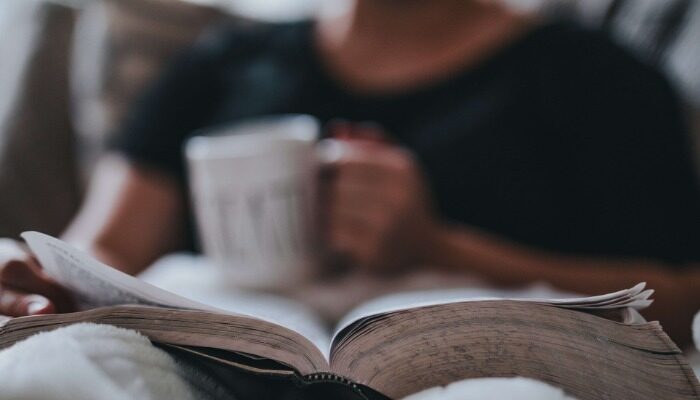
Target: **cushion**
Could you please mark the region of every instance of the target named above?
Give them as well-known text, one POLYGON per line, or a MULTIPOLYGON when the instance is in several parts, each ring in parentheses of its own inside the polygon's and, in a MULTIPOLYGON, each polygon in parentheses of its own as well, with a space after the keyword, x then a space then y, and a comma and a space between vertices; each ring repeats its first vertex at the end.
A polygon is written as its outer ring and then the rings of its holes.
POLYGON ((147 338, 133 331, 110 326, 83 323, 60 328, 53 331, 39 333, 0 352, 0 367, 4 373, 0 375, 0 383, 3 398, 23 399, 80 400, 154 399, 213 400, 231 399, 231 395, 209 378, 187 364, 174 359, 162 350, 153 346, 147 338))
POLYGON ((94 160, 100 154, 106 135, 116 127, 132 101, 176 53, 194 41, 205 27, 231 17, 217 9, 175 0, 106 0, 102 2, 88 2, 83 12, 45 0, 3 0, 0 4, 0 34, 0 67, 0 208, 0 237, 15 237, 24 230, 37 230, 58 236, 70 221, 80 205, 83 187, 94 160))
POLYGON ((103 145, 110 134, 116 130, 135 99, 159 73, 166 64, 184 48, 192 44, 207 27, 233 19, 230 15, 216 8, 187 2, 170 0, 106 0, 101 2, 90 3, 84 10, 78 23, 73 61, 73 91, 75 122, 79 134, 81 149, 88 171, 94 160, 101 154, 103 145))
POLYGON ((79 192, 77 184, 73 139, 69 108, 68 67, 67 57, 76 15, 71 8, 34 0, 5 0, 1 4, 4 18, 0 30, 12 34, 0 34, 0 100, 0 188, 0 236, 16 237, 23 230, 39 230, 53 234, 59 233, 70 219, 79 205, 79 192))

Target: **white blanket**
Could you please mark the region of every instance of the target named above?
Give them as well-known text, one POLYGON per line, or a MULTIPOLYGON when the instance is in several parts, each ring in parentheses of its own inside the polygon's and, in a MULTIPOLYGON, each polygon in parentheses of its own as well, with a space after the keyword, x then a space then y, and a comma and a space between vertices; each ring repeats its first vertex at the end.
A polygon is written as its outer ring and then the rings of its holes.
POLYGON ((51 332, 36 335, 5 350, 0 353, 0 398, 5 399, 88 400, 173 399, 189 400, 226 398, 225 394, 215 385, 188 368, 175 362, 168 354, 153 346, 147 339, 136 332, 105 325, 77 324, 51 332))
POLYGON ((509 399, 532 400, 576 400, 564 394, 563 390, 554 387, 542 382, 526 378, 481 378, 456 382, 445 387, 434 388, 408 397, 403 400, 496 400, 509 399))

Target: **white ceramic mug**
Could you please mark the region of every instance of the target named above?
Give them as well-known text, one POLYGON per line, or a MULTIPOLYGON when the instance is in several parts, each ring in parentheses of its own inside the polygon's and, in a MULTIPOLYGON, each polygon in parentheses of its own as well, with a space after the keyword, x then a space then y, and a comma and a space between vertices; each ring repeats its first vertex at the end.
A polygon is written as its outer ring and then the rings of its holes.
POLYGON ((191 193, 201 243, 205 254, 229 283, 236 286, 258 288, 279 288, 289 286, 309 278, 315 272, 317 261, 317 246, 315 213, 317 170, 316 142, 320 133, 320 123, 309 115, 284 115, 267 117, 207 132, 189 140, 186 145, 191 193))

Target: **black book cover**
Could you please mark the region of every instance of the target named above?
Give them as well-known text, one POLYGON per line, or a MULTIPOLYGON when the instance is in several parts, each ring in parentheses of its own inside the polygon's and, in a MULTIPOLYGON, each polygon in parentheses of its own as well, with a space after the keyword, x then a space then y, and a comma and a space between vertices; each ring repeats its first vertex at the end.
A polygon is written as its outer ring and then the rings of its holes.
MULTIPOLYGON (((160 346, 180 363, 196 370, 205 376, 213 380, 230 394, 231 398, 235 400, 296 400, 319 399, 350 400, 388 400, 388 397, 368 387, 356 384, 348 380, 333 374, 321 373, 308 376, 301 376, 297 374, 283 375, 259 373, 220 362, 213 358, 204 357, 181 348, 170 346, 160 346)), ((217 353, 226 353, 209 349, 196 349, 208 354, 217 353)), ((230 359, 237 357, 229 352, 226 358, 230 359)), ((275 364, 275 362, 259 360, 260 363, 275 364)))

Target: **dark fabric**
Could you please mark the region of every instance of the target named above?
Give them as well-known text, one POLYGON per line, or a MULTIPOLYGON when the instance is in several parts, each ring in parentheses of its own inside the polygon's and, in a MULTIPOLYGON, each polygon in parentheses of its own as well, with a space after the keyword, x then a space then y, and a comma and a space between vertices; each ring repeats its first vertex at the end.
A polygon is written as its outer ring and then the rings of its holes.
MULTIPOLYGON (((303 377, 297 374, 284 376, 267 374, 263 372, 256 373, 219 361, 237 359, 237 365, 251 365, 251 359, 234 353, 202 348, 193 348, 198 352, 214 356, 210 358, 196 355, 176 347, 164 345, 159 347, 168 352, 184 369, 193 369, 217 383, 221 391, 229 398, 233 400, 301 400, 325 399, 344 400, 389 400, 386 396, 368 387, 358 385, 337 376, 328 374, 319 374, 303 377)), ((273 361, 256 359, 256 362, 267 364, 277 364, 273 361)), ((289 371, 289 367, 282 366, 283 370, 289 371)))
POLYGON ((181 145, 197 129, 275 113, 309 113, 326 122, 339 118, 351 121, 372 121, 384 127, 397 142, 413 151, 424 169, 441 216, 453 222, 466 224, 536 247, 578 254, 651 257, 672 261, 700 260, 700 195, 692 167, 686 128, 675 94, 661 76, 597 34, 566 24, 551 24, 537 28, 474 68, 426 86, 380 95, 367 95, 351 91, 327 73, 313 49, 310 22, 245 30, 226 30, 212 35, 181 58, 140 103, 126 125, 116 147, 136 162, 147 163, 170 173, 186 184, 181 145))

